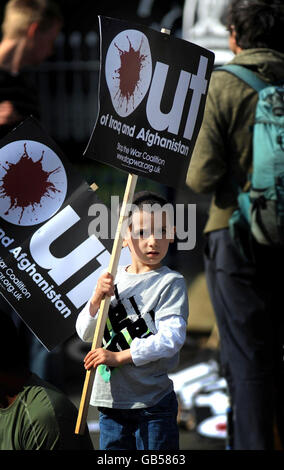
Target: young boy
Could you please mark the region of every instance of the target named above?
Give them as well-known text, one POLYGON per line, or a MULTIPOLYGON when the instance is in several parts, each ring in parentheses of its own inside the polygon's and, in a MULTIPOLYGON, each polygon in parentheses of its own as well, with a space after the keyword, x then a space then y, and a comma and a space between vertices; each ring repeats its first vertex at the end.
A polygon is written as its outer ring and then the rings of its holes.
POLYGON ((174 238, 173 229, 169 235, 168 216, 162 208, 167 202, 155 193, 143 192, 134 196, 133 205, 139 209, 132 213, 123 246, 129 246, 132 263, 128 266, 119 266, 114 284, 112 276, 108 273, 103 274, 99 279, 92 297, 78 316, 76 327, 79 337, 85 341, 92 341, 95 329, 97 312, 104 295, 112 296, 104 337, 104 347, 89 352, 84 359, 86 369, 97 368, 91 400, 91 404, 98 407, 100 414, 100 449, 105 450, 179 450, 179 433, 177 423, 177 402, 172 383, 167 372, 177 366, 178 360, 178 353, 185 340, 188 314, 188 302, 187 291, 184 279, 179 273, 161 265, 174 238))

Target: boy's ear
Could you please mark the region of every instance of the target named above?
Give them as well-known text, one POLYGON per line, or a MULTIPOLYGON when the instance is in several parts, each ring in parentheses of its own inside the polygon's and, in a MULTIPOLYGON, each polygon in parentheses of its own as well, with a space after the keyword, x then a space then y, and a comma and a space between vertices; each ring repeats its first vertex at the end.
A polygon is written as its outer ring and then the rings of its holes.
POLYGON ((128 241, 130 237, 129 225, 128 227, 128 224, 125 228, 124 226, 125 231, 122 233, 123 241, 122 246, 124 247, 128 246, 128 241))

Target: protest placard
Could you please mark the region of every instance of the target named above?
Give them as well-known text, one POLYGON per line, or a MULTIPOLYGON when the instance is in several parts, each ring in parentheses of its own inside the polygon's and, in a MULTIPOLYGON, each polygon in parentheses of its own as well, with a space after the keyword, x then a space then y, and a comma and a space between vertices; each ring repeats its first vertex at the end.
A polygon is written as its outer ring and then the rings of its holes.
POLYGON ((85 156, 134 174, 149 178, 172 187, 177 187, 185 182, 189 162, 202 120, 208 86, 214 62, 214 54, 208 50, 191 43, 151 29, 111 18, 99 17, 101 40, 99 95, 99 111, 92 135, 85 151, 85 156))
POLYGON ((1 141, 0 154, 0 293, 47 349, 51 350, 75 333, 75 323, 79 312, 90 297, 97 279, 103 270, 108 267, 113 241, 107 233, 104 239, 90 230, 90 224, 94 221, 94 217, 89 215, 91 207, 95 204, 105 208, 106 224, 110 219, 109 211, 70 164, 57 146, 44 131, 36 120, 31 117, 1 141))

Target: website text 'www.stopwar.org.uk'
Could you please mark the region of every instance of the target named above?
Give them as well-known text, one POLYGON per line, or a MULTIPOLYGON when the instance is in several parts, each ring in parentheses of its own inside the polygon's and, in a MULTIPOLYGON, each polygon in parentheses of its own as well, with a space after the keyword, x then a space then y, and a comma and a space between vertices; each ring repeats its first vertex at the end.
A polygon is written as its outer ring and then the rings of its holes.
POLYGON ((31 296, 30 292, 27 289, 24 283, 17 278, 13 277, 13 273, 11 269, 8 268, 4 275, 3 271, 0 271, 0 283, 4 288, 7 292, 12 293, 16 300, 20 301, 23 297, 27 298, 30 298, 31 296))
MULTIPOLYGON (((132 167, 138 168, 142 171, 150 173, 154 172, 155 173, 160 173, 161 169, 161 165, 153 165, 153 164, 146 161, 138 160, 137 159, 127 155, 123 155, 119 153, 117 153, 117 159, 121 161, 129 168, 134 168, 132 167)), ((160 159, 163 163, 165 161, 161 159, 160 159)))

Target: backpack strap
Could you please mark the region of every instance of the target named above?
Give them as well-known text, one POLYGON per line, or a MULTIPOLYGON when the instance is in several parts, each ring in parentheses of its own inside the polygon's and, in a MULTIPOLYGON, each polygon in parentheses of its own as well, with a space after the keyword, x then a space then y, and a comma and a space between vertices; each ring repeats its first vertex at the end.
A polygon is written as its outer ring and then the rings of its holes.
POLYGON ((220 66, 215 69, 215 71, 221 70, 231 73, 236 76, 242 80, 258 92, 262 90, 264 88, 268 86, 267 82, 265 82, 259 78, 257 76, 254 72, 247 68, 236 64, 228 64, 226 65, 220 66))

